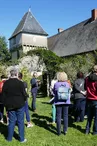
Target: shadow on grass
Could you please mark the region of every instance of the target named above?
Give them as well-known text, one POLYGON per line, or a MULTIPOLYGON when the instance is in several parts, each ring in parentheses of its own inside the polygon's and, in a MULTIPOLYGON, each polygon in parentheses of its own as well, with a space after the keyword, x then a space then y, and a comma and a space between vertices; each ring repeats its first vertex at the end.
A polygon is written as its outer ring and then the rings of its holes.
POLYGON ((47 102, 40 102, 43 104, 47 104, 52 105, 51 103, 47 102))
MULTIPOLYGON (((39 115, 36 113, 32 115, 33 119, 33 121, 32 119, 33 123, 36 123, 34 124, 40 127, 42 127, 47 130, 55 134, 56 136, 57 134, 56 129, 56 125, 53 125, 49 123, 53 120, 49 117, 40 115, 39 115)), ((69 121, 68 126, 69 127, 70 127, 74 128, 78 130, 82 133, 85 133, 85 129, 83 129, 80 125, 76 125, 76 123, 74 123, 74 119, 70 116, 69 117, 68 123, 69 121)), ((63 122, 62 120, 62 124, 63 126, 63 122)))
MULTIPOLYGON (((2 123, 0 123, 0 132, 5 138, 6 139, 7 139, 8 131, 8 126, 2 123)), ((17 140, 19 141, 19 136, 15 131, 13 137, 17 140)))
POLYGON ((74 128, 78 130, 82 133, 85 133, 85 129, 83 129, 80 125, 76 125, 76 121, 75 123, 74 120, 70 115, 69 118, 68 122, 69 120, 68 127, 70 127, 74 128))
POLYGON ((36 113, 32 115, 33 119, 33 121, 32 119, 33 123, 36 123, 34 124, 40 127, 42 127, 47 130, 55 134, 56 135, 57 135, 55 125, 54 127, 51 123, 50 125, 51 120, 52 119, 46 116, 39 115, 36 113))
POLYGON ((5 125, 2 123, 0 123, 0 133, 4 135, 5 139, 7 138, 7 125, 5 125))
POLYGON ((32 111, 32 108, 28 105, 29 110, 32 111))

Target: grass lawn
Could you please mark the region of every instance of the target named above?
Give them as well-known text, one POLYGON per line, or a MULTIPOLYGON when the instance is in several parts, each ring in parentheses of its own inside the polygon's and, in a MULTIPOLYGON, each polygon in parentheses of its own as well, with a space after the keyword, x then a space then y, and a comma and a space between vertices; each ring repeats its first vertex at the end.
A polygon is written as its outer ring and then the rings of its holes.
MULTIPOLYGON (((90 132, 89 136, 84 134, 85 130, 86 120, 82 123, 73 123, 72 120, 69 119, 69 124, 67 136, 62 134, 59 136, 56 135, 56 125, 49 125, 48 122, 51 122, 51 105, 47 104, 47 103, 49 100, 49 98, 45 97, 47 98, 37 98, 37 113, 32 113, 34 112, 30 111, 31 120, 34 124, 34 127, 30 128, 26 128, 25 126, 25 138, 27 138, 27 142, 25 143, 21 143, 17 140, 17 136, 18 130, 16 125, 15 132, 15 138, 14 136, 12 142, 7 142, 5 138, 6 138, 7 134, 7 125, 5 124, 1 124, 0 122, 0 132, 1 130, 0 139, 0 146, 18 146, 22 145, 31 146, 97 146, 97 136, 93 136, 90 132)), ((31 98, 29 98, 29 106, 31 103, 31 98)))

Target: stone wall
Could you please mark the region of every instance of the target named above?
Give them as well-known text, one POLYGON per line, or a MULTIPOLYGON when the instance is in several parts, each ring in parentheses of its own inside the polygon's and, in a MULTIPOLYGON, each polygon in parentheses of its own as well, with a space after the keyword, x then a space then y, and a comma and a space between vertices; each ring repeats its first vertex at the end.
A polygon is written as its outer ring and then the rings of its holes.
POLYGON ((22 68, 26 67, 30 73, 35 71, 39 72, 39 74, 44 71, 46 71, 46 69, 45 65, 42 60, 40 60, 38 56, 26 56, 22 58, 21 58, 18 65, 10 66, 7 68, 7 71, 8 75, 10 71, 12 68, 16 68, 19 72, 22 68))

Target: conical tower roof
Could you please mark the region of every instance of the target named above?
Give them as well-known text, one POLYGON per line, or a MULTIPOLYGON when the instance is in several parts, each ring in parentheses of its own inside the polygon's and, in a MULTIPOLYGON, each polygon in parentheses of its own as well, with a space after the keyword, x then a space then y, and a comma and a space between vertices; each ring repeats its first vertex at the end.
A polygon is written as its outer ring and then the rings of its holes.
POLYGON ((32 14, 30 10, 27 12, 26 12, 22 19, 16 28, 12 35, 9 39, 10 39, 20 33, 25 33, 34 34, 47 36, 48 35, 43 29, 40 25, 39 23, 32 14))

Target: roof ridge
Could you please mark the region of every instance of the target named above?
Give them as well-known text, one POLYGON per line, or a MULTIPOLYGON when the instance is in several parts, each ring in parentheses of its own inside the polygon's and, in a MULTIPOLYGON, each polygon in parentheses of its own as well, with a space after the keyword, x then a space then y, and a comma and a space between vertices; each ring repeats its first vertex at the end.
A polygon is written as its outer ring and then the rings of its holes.
POLYGON ((72 29, 72 28, 77 26, 82 23, 91 19, 92 18, 87 18, 89 19, 84 20, 81 22, 79 22, 79 23, 69 27, 63 30, 62 32, 58 33, 55 34, 49 37, 48 38, 48 39, 59 35, 63 33, 68 30, 72 29))
POLYGON ((25 18, 24 24, 21 30, 22 31, 23 31, 25 24, 26 23, 29 11, 24 14, 28 13, 27 14, 26 19, 25 18))

